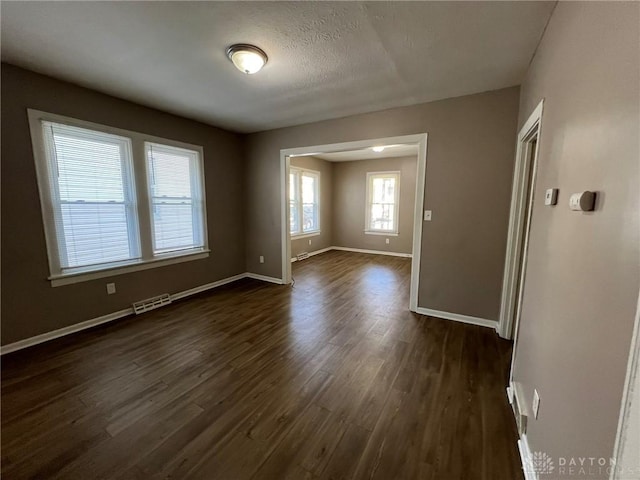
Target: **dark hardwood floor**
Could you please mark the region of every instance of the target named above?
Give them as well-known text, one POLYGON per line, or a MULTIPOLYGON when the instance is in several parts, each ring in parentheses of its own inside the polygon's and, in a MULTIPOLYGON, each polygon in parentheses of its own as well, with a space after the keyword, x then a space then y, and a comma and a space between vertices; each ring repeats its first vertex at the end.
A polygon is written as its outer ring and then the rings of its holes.
POLYGON ((295 287, 243 280, 140 316, 87 331, 2 357, 2 478, 126 479, 181 478, 218 479, 474 479, 507 480, 522 479, 512 414, 504 393, 511 345, 488 329, 417 315, 408 311, 410 260, 343 252, 331 252, 294 264, 295 287))

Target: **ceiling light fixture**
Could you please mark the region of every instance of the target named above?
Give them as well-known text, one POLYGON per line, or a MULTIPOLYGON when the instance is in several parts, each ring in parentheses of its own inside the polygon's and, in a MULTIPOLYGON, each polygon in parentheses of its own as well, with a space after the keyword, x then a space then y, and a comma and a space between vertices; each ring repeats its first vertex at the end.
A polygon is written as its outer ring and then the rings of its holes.
POLYGON ((384 151, 385 147, 383 146, 376 146, 372 147, 372 149, 373 151, 378 153, 384 151))
POLYGON ((226 49, 227 56, 240 71, 247 74, 254 74, 261 70, 263 66, 267 63, 268 58, 264 51, 255 46, 247 44, 235 44, 226 49))

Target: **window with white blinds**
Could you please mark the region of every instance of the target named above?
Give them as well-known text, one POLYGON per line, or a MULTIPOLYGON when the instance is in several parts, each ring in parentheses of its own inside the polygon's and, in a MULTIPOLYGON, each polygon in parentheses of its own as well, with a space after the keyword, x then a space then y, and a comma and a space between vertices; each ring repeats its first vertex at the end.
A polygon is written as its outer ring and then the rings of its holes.
POLYGON ((203 200, 200 189, 198 152, 154 143, 146 143, 148 183, 149 182, 153 229, 153 253, 162 253, 200 247, 204 246, 203 225, 203 200))
POLYGON ((208 256, 202 158, 202 148, 146 135, 36 111, 28 110, 40 191, 51 274, 49 278, 54 286, 92 278, 99 278, 95 272, 106 271, 111 274, 158 266, 208 256), (58 280, 77 276, 79 280, 58 280))
POLYGON ((51 200, 58 247, 60 269, 64 271, 68 269, 136 259, 140 257, 131 155, 131 143, 129 139, 118 136, 50 122, 43 122, 42 127, 49 160, 48 164, 51 200))

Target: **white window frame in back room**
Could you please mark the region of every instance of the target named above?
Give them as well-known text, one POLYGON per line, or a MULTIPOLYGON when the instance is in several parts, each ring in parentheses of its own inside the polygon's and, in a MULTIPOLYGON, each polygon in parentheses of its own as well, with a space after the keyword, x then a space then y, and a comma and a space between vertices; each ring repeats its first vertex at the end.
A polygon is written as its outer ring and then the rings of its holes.
POLYGON ((366 191, 365 214, 365 234, 378 235, 397 236, 399 229, 399 208, 401 173, 400 171, 384 171, 380 172, 367 172, 366 177, 366 191), (394 199, 394 229, 376 229, 371 226, 371 213, 373 202, 372 195, 373 197, 372 181, 377 178, 395 178, 394 199))
POLYGON ((296 195, 294 200, 297 204, 298 220, 299 230, 293 233, 289 228, 291 238, 304 238, 310 236, 319 235, 321 232, 320 212, 321 208, 320 192, 321 172, 304 168, 291 166, 289 174, 298 174, 297 188, 296 195), (303 214, 302 180, 302 179, 304 175, 315 178, 314 187, 315 191, 314 196, 317 205, 316 212, 316 222, 317 228, 305 232, 302 226, 303 214))
POLYGON ((204 168, 204 152, 201 146, 108 126, 32 109, 28 109, 28 116, 41 203, 43 222, 49 265, 49 279, 53 287, 71 284, 184 262, 207 258, 210 252, 208 247, 204 168), (127 146, 130 160, 131 189, 133 209, 134 234, 138 247, 137 258, 116 262, 102 263, 97 265, 63 269, 61 265, 58 233, 55 222, 55 212, 56 208, 52 190, 54 186, 50 174, 49 160, 43 127, 43 122, 47 122, 85 129, 98 133, 120 137, 127 146), (192 152, 195 158, 192 188, 196 196, 195 201, 201 209, 200 235, 198 245, 186 249, 154 254, 153 245, 153 231, 151 202, 147 170, 146 144, 158 144, 168 148, 192 152))

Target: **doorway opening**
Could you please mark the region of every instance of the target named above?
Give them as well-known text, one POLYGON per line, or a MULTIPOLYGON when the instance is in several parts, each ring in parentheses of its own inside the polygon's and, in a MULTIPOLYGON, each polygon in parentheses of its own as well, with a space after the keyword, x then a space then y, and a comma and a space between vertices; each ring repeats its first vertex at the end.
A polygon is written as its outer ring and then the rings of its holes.
MULTIPOLYGON (((401 236, 398 231, 400 225, 406 224, 413 229, 404 235, 406 244, 400 253, 387 248, 385 254, 411 257, 410 310, 415 311, 418 307, 418 291, 421 245, 422 241, 422 215, 424 204, 427 140, 427 133, 423 134, 381 138, 281 150, 281 202, 282 282, 289 285, 292 281, 292 261, 299 255, 305 256, 305 246, 313 247, 315 241, 320 241, 326 219, 326 209, 323 216, 323 205, 317 201, 328 179, 323 175, 321 162, 330 162, 342 166, 344 162, 358 162, 376 158, 412 156, 416 159, 414 173, 415 186, 406 192, 414 195, 407 215, 397 210, 402 192, 400 167, 391 170, 366 172, 362 174, 362 185, 366 190, 366 195, 362 195, 363 208, 358 219, 364 226, 359 233, 363 238, 386 240, 387 244, 401 236), (292 236, 295 243, 296 252, 292 252, 292 236)), ((331 245, 323 249, 351 250, 366 253, 382 253, 362 248, 352 249, 331 245)))

